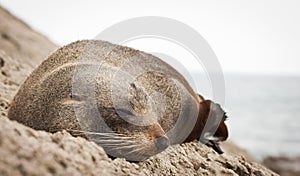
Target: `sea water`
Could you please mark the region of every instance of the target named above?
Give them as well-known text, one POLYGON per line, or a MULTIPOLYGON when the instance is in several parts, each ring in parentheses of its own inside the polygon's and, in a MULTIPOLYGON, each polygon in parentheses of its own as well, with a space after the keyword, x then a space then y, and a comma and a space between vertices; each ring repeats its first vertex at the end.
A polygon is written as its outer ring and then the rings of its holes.
POLYGON ((246 75, 242 76, 234 75, 225 75, 226 96, 225 103, 225 108, 228 113, 229 119, 227 122, 230 130, 230 139, 250 153, 259 160, 267 156, 278 156, 282 155, 289 156, 300 156, 300 77, 290 76, 252 76, 246 75))
MULTIPOLYGON (((229 139, 245 149, 257 159, 260 160, 267 156, 300 156, 300 77, 294 76, 284 76, 242 75, 224 74, 225 89, 224 94, 225 98, 225 102, 222 106, 226 111, 229 118, 227 122, 229 130, 229 139)), ((211 85, 209 76, 199 73, 192 73, 191 75, 183 74, 191 85, 198 85, 194 89, 199 93, 205 97, 214 100, 214 91, 220 91, 220 89, 213 90, 211 85)))

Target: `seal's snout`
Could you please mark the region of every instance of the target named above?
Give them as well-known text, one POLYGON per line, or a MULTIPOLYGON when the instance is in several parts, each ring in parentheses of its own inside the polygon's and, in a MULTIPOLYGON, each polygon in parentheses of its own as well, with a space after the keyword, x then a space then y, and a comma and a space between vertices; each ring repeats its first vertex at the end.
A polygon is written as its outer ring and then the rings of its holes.
POLYGON ((166 149, 170 144, 169 138, 166 135, 166 134, 162 128, 158 123, 156 123, 149 127, 149 131, 151 135, 151 139, 154 143, 155 154, 156 153, 162 152, 165 148, 166 149))
POLYGON ((157 138, 156 141, 156 149, 158 153, 166 149, 170 144, 170 143, 169 139, 165 136, 161 136, 157 138))

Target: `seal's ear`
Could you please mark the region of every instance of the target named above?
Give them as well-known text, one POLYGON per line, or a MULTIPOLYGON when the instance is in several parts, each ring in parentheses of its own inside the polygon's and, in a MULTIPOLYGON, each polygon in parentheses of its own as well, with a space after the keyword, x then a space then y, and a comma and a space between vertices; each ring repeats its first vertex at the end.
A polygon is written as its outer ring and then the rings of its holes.
POLYGON ((205 100, 203 96, 199 94, 197 94, 197 99, 199 103, 200 103, 205 100))

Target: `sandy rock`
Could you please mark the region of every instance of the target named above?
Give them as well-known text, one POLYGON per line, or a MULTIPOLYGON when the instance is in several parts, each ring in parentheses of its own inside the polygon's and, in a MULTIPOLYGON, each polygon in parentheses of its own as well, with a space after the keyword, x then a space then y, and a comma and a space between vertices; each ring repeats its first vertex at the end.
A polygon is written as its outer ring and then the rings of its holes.
POLYGON ((58 47, 44 36, 37 32, 31 29, 29 26, 12 15, 7 11, 0 6, 0 72, 0 106, 1 114, 6 114, 7 109, 9 104, 20 85, 32 71, 35 68, 53 51, 58 47))
POLYGON ((37 131, 30 128, 9 120, 5 117, 1 116, 0 121, 0 175, 72 175, 128 175, 126 174, 135 175, 277 175, 259 164, 246 162, 243 157, 238 157, 225 154, 219 155, 210 148, 196 142, 187 143, 170 147, 169 149, 145 161, 137 163, 128 162, 121 158, 118 158, 113 160, 108 157, 102 148, 97 145, 82 138, 76 138, 64 131, 53 134, 42 131, 37 131))
POLYGON ((272 156, 274 157, 268 157, 263 160, 263 164, 275 172, 283 176, 299 176, 300 174, 300 157, 288 158, 290 157, 276 157, 272 156))
POLYGON ((215 152, 210 148, 197 142, 187 143, 173 146, 166 151, 151 158, 141 163, 140 162, 141 167, 151 171, 153 171, 148 174, 167 175, 173 174, 184 175, 276 175, 272 173, 272 172, 258 164, 252 163, 247 162, 244 158, 240 156, 238 157, 226 154, 220 155, 215 152))
POLYGON ((230 141, 226 141, 222 143, 222 148, 225 152, 225 153, 235 156, 240 156, 244 157, 246 161, 253 162, 255 162, 256 161, 252 155, 250 154, 244 149, 238 146, 231 141, 229 140, 230 141))
MULTIPOLYGON (((6 54, 23 65, 29 66, 33 69, 42 62, 44 58, 51 52, 58 47, 58 46, 51 42, 46 37, 39 33, 33 30, 26 24, 12 15, 7 11, 0 6, 0 48, 6 52, 6 54)), ((28 72, 32 72, 29 69, 28 72)))
POLYGON ((61 132, 54 134, 47 133, 42 131, 36 131, 32 129, 11 121, 4 117, 0 117, 0 157, 0 175, 4 176, 13 175, 95 175, 112 174, 116 175, 119 173, 135 173, 130 170, 126 172, 119 169, 126 166, 131 168, 132 163, 128 163, 124 160, 113 162, 106 154, 102 148, 97 145, 82 138, 75 138, 65 132, 61 132))

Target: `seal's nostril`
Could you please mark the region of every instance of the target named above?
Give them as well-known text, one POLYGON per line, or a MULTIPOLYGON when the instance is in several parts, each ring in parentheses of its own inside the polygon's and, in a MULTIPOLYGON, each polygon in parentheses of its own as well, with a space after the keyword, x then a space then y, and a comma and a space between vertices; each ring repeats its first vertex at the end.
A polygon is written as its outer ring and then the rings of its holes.
POLYGON ((156 148, 158 153, 162 151, 167 148, 170 144, 170 143, 168 138, 164 136, 161 136, 157 138, 156 141, 156 148))

